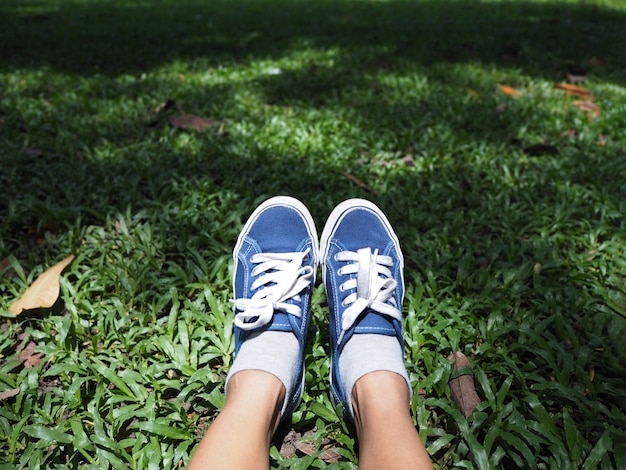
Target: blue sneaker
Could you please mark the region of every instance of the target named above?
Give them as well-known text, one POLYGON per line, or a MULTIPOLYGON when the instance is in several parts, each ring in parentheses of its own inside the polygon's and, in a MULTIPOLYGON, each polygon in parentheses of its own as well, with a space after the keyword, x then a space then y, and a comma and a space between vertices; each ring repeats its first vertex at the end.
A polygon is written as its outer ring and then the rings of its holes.
POLYGON ((398 240, 388 220, 379 208, 371 202, 360 199, 350 199, 337 206, 330 215, 322 233, 320 249, 322 263, 322 273, 330 310, 331 364, 331 387, 334 400, 342 404, 347 417, 351 419, 351 391, 344 390, 339 368, 339 358, 345 345, 354 334, 376 334, 394 336, 403 345, 401 308, 404 294, 403 267, 403 258, 398 240))
POLYGON ((298 371, 291 388, 293 395, 285 397, 284 416, 288 415, 296 406, 302 393, 304 382, 304 349, 310 317, 310 303, 317 265, 318 241, 315 225, 307 208, 299 201, 291 197, 279 196, 265 201, 254 211, 244 226, 234 249, 235 345, 235 355, 250 335, 267 330, 293 332, 299 343, 298 371))

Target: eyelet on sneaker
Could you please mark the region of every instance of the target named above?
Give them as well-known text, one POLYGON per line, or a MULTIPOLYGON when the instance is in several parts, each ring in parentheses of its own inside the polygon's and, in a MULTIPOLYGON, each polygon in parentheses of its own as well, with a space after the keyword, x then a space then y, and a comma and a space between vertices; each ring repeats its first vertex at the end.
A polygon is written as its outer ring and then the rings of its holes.
POLYGON ((340 261, 338 259, 338 253, 335 253, 333 257, 333 260, 336 262, 340 261))
POLYGON ((342 284, 344 283, 340 284, 339 289, 340 292, 344 292, 346 290, 344 284, 342 284))
POLYGON ((344 273, 343 268, 339 268, 337 271, 337 275, 342 276, 344 273))
POLYGON ((342 300, 341 304, 342 308, 345 308, 347 305, 344 300, 343 302, 342 300))

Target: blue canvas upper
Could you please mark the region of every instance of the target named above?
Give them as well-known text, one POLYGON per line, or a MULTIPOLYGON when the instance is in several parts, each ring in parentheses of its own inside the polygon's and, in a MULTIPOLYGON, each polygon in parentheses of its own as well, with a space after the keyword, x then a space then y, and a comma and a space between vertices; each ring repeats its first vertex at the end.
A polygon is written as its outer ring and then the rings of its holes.
POLYGON ((403 260, 398 241, 389 223, 380 210, 369 201, 359 200, 349 200, 338 206, 330 216, 322 235, 320 251, 322 256, 324 279, 330 312, 331 359, 332 363, 331 387, 335 400, 344 404, 344 410, 349 409, 347 391, 343 390, 338 363, 342 348, 354 334, 379 334, 393 336, 402 344, 403 338, 401 321, 370 308, 365 309, 358 317, 349 329, 342 334, 342 320, 347 307, 343 304, 348 296, 355 295, 356 288, 342 290, 341 286, 349 279, 356 279, 356 274, 338 274, 338 270, 351 263, 337 259, 337 254, 343 252, 354 252, 366 248, 373 254, 390 257, 392 261, 389 271, 396 282, 392 297, 387 303, 400 310, 404 294, 403 271, 403 260))
POLYGON ((296 392, 293 397, 286 397, 288 412, 295 407, 302 391, 304 345, 310 320, 310 300, 314 284, 318 245, 316 231, 311 216, 303 205, 295 199, 283 196, 270 199, 261 205, 250 217, 240 235, 234 251, 234 299, 250 299, 259 290, 267 286, 253 287, 253 282, 259 277, 252 274, 255 265, 252 261, 252 256, 259 253, 285 253, 308 252, 303 258, 302 267, 309 267, 313 272, 313 281, 298 294, 299 299, 288 299, 286 303, 297 305, 301 310, 301 317, 276 309, 268 323, 253 329, 242 329, 236 325, 234 330, 235 340, 235 355, 239 352, 242 344, 251 333, 263 330, 290 331, 294 333, 300 346, 299 359, 299 373, 293 388, 296 392))

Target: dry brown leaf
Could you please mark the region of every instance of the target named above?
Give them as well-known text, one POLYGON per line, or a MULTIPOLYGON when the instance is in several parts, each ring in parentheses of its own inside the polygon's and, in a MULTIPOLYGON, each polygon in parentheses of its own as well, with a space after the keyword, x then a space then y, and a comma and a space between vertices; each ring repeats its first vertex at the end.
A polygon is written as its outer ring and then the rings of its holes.
POLYGON ((44 245, 48 242, 48 236, 58 231, 58 227, 52 224, 38 224, 30 226, 27 230, 29 236, 40 247, 44 245))
POLYGON ((174 127, 185 130, 194 130, 200 132, 204 132, 210 128, 219 126, 222 122, 214 120, 207 119, 197 116, 188 114, 184 114, 184 115, 172 117, 169 118, 169 123, 174 127))
POLYGON ((410 154, 406 154, 401 160, 407 167, 413 167, 414 165, 414 161, 411 155, 410 154))
POLYGON ((17 316, 25 310, 39 308, 48 308, 52 307, 59 297, 60 289, 60 283, 59 279, 62 272, 74 259, 74 255, 71 255, 47 270, 39 276, 23 295, 10 306, 10 312, 17 316))
POLYGON ((577 100, 573 102, 579 109, 587 114, 589 118, 594 119, 600 116, 601 112, 600 108, 598 105, 587 99, 588 100, 577 100))
POLYGON ((315 443, 310 440, 299 440, 294 443, 296 449, 301 452, 305 454, 310 456, 311 455, 315 452, 315 443))
POLYGON ((330 447, 322 449, 324 450, 320 457, 324 462, 329 463, 334 463, 338 462, 341 457, 341 455, 330 447))
POLYGON ((588 89, 583 87, 571 84, 565 83, 560 83, 553 86, 558 89, 564 90, 568 94, 574 96, 578 96, 580 97, 593 99, 591 94, 588 89))
POLYGON ((561 137, 567 137, 572 138, 576 137, 577 133, 578 132, 574 129, 569 129, 561 133, 561 137))
POLYGON ((16 396, 20 391, 20 387, 0 392, 0 402, 12 397, 16 396))
POLYGON ((597 139, 596 144, 599 146, 606 146, 607 141, 607 137, 605 135, 601 134, 600 134, 597 139))
POLYGON ((369 192, 371 192, 371 189, 364 182, 347 172, 343 172, 342 175, 347 178, 351 181, 356 185, 369 192))
POLYGON ((43 353, 38 353, 29 357, 23 364, 25 368, 31 368, 36 366, 40 362, 43 357, 43 353))
POLYGON ((35 366, 40 362, 43 357, 43 353, 35 353, 36 344, 31 341, 20 353, 19 359, 23 364, 25 368, 31 368, 35 366))
POLYGON ((512 96, 519 96, 522 94, 517 90, 513 88, 506 85, 500 84, 499 86, 501 91, 505 94, 512 96))
POLYGON ((284 438, 280 450, 280 454, 283 458, 288 459, 294 457, 296 454, 296 448, 295 444, 296 440, 300 438, 300 434, 295 432, 295 430, 291 429, 284 438))
POLYGON ((296 448, 293 442, 283 442, 280 449, 280 455, 285 459, 289 459, 295 456, 296 454, 296 448))
POLYGON ((28 344, 25 348, 21 350, 19 358, 20 362, 24 362, 29 357, 34 354, 36 345, 35 343, 31 341, 28 344))
MULTIPOLYGON (((311 439, 307 439, 307 432, 301 439, 299 439, 294 441, 293 444, 295 449, 307 455, 311 456, 316 452, 316 448, 315 444, 311 439)), ((324 462, 329 463, 333 463, 338 462, 341 456, 340 454, 333 450, 331 445, 326 445, 320 450, 324 451, 319 456, 324 462)), ((281 456, 282 454, 282 448, 281 450, 281 456)))
POLYGON ((469 88, 466 88, 467 93, 474 97, 478 97, 479 95, 477 91, 473 89, 469 88))
MULTIPOLYGON (((459 405, 463 414, 466 418, 470 416, 473 411, 481 401, 475 389, 473 374, 468 373, 454 378, 449 381, 451 396, 459 405)), ((454 371, 465 368, 471 369, 471 364, 465 355, 461 352, 457 352, 448 356, 449 362, 454 365, 454 371)))
POLYGON ((11 268, 10 260, 8 257, 0 261, 0 277, 10 278, 12 277, 16 274, 12 267, 11 268))
POLYGON ((583 111, 588 112, 595 111, 599 109, 599 106, 591 101, 587 100, 577 100, 573 102, 577 107, 583 111))

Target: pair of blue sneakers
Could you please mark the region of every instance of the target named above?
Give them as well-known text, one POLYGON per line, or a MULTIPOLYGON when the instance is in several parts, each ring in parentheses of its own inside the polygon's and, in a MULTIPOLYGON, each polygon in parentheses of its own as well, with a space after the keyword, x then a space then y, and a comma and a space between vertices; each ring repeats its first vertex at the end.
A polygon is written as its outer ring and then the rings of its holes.
POLYGON ((298 373, 292 388, 292 396, 286 397, 285 416, 298 404, 304 385, 304 348, 310 320, 310 304, 318 263, 320 263, 330 311, 331 373, 331 387, 334 400, 342 404, 345 412, 351 410, 351 390, 344 390, 339 369, 339 358, 345 344, 356 334, 378 334, 396 337, 403 345, 401 308, 404 294, 403 259, 398 239, 383 212, 371 202, 361 199, 350 199, 340 204, 332 211, 322 232, 320 244, 312 216, 302 202, 290 197, 280 196, 265 201, 252 214, 242 230, 234 250, 235 335, 236 355, 241 346, 252 333, 267 330, 293 332, 299 343, 298 373))

